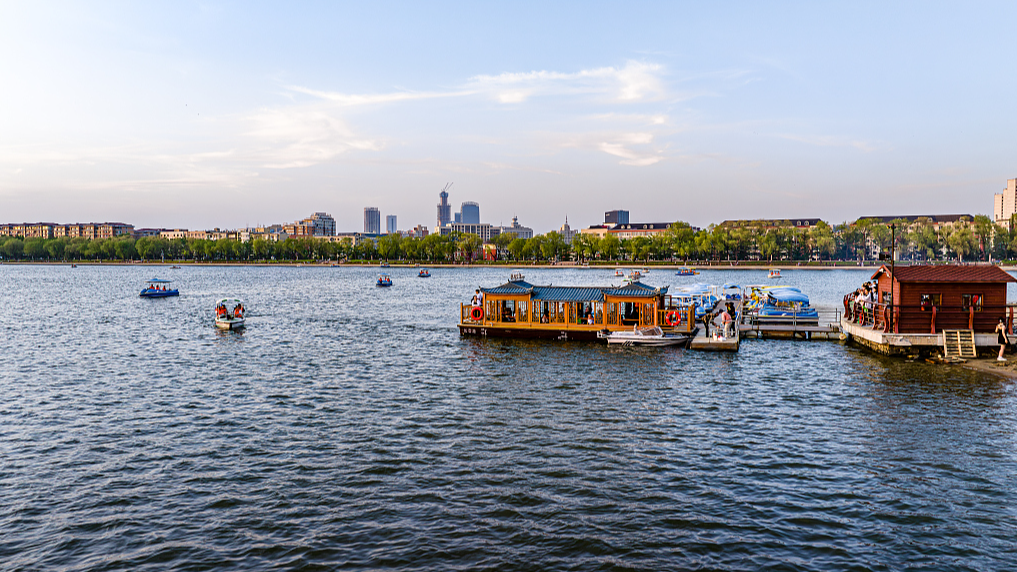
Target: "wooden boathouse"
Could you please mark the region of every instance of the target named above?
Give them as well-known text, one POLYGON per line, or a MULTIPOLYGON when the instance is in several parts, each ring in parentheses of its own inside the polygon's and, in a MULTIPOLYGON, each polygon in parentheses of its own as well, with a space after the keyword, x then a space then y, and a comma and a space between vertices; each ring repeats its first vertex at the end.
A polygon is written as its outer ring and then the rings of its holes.
POLYGON ((508 283, 492 288, 479 288, 483 295, 483 305, 461 304, 460 335, 523 338, 541 338, 567 340, 598 340, 598 332, 628 330, 638 327, 658 326, 666 333, 690 333, 695 330, 694 307, 678 305, 667 293, 668 287, 659 288, 635 282, 621 286, 594 287, 580 286, 538 286, 528 283, 520 276, 514 275, 508 283))
POLYGON ((1007 284, 1017 279, 995 265, 928 265, 896 267, 893 271, 884 264, 872 277, 878 284, 876 302, 859 302, 852 299, 852 293, 845 296, 841 330, 855 341, 880 353, 913 355, 923 349, 931 351, 944 346, 944 331, 967 331, 976 346, 998 346, 994 331, 999 319, 1004 318, 1011 332, 1013 327, 1014 307, 1007 304, 1007 284))

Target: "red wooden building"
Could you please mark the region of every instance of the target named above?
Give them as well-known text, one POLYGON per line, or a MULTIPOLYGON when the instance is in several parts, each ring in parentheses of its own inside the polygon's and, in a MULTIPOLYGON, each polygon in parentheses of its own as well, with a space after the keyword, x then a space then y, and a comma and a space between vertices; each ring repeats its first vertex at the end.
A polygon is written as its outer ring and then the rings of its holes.
POLYGON ((934 334, 944 330, 969 329, 979 332, 993 332, 1000 317, 1005 317, 1012 329, 1013 312, 1007 306, 1007 284, 1017 279, 995 265, 981 265, 903 266, 895 268, 891 284, 890 268, 884 264, 871 278, 878 280, 878 309, 888 318, 892 312, 894 333, 921 333, 934 334))

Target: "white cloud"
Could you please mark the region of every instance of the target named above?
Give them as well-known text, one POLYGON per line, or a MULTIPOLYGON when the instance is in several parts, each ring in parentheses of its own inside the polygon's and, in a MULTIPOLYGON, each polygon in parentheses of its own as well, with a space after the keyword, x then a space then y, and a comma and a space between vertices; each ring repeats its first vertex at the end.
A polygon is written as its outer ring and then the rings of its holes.
POLYGON ((298 107, 266 109, 252 115, 245 120, 251 127, 245 135, 251 139, 256 146, 253 154, 266 168, 291 168, 304 167, 327 161, 343 153, 353 150, 377 151, 383 147, 378 141, 358 135, 341 119, 323 109, 298 107))
POLYGON ((425 92, 400 92, 373 94, 348 94, 310 89, 298 86, 287 86, 288 90, 326 100, 345 107, 391 103, 406 101, 467 96, 476 93, 472 91, 425 92))
POLYGON ((472 77, 467 84, 468 90, 485 93, 503 103, 518 103, 536 95, 569 94, 594 94, 605 95, 617 102, 631 102, 664 98, 665 90, 660 77, 663 67, 657 64, 629 61, 623 68, 609 67, 594 68, 571 73, 549 71, 509 72, 496 75, 480 75, 472 77))

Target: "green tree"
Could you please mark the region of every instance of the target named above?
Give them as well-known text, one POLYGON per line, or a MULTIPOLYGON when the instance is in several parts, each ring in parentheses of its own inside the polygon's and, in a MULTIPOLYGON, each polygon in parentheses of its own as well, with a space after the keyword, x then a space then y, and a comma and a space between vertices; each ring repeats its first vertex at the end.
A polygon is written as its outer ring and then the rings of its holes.
POLYGON ((513 260, 522 260, 523 258, 526 247, 527 239, 520 238, 516 238, 510 242, 508 246, 508 250, 513 260))

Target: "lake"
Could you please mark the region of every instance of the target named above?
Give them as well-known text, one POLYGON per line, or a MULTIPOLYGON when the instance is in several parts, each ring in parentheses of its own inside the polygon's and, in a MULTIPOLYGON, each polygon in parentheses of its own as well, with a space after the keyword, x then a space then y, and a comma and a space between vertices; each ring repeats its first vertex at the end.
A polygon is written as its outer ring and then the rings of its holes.
MULTIPOLYGON (((387 290, 373 286, 378 269, 340 268, 79 266, 0 265, 0 570, 686 570, 898 570, 904 568, 996 570, 1012 567, 1017 548, 1017 396, 1014 382, 962 369, 889 359, 837 342, 745 339, 738 354, 697 353, 679 349, 618 348, 592 343, 460 338, 454 323, 475 287, 502 284, 510 269, 433 269, 431 279, 418 279, 415 269, 387 268, 396 284, 387 290), (218 332, 212 325, 216 300, 230 295, 245 299, 249 327, 240 332, 218 332), (139 299, 146 278, 173 278, 179 298, 139 299)), ((790 271, 780 282, 802 288, 819 308, 833 311, 871 270, 790 271)), ((698 282, 766 283, 765 270, 709 271, 692 278, 652 269, 643 282, 659 286, 698 282)), ((530 269, 526 280, 540 284, 595 285, 617 283, 612 270, 530 269)))

